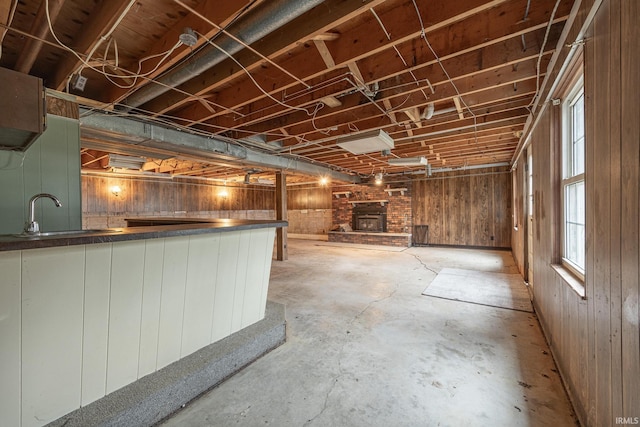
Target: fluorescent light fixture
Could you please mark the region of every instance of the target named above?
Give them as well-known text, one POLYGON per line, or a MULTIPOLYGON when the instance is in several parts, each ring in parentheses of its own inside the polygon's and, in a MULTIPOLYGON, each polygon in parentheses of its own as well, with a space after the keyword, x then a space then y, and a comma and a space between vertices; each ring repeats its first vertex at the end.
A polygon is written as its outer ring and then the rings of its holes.
POLYGON ((423 156, 418 157, 394 158, 388 160, 388 165, 399 166, 426 166, 428 163, 427 159, 423 156))
POLYGON ((338 146, 353 154, 362 154, 382 151, 394 148, 394 141, 387 133, 382 130, 373 130, 375 131, 370 131, 338 138, 337 143, 338 146))
POLYGON ((109 160, 107 166, 111 168, 120 168, 140 170, 146 162, 146 158, 142 157, 134 156, 127 156, 115 154, 109 154, 109 160))

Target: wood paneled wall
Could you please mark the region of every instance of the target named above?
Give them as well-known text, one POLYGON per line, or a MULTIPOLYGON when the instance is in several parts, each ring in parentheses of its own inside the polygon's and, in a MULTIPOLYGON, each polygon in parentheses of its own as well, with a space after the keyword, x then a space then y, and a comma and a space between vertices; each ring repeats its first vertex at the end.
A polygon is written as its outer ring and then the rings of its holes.
POLYGON ((117 177, 108 177, 85 175, 82 178, 82 211, 84 215, 134 215, 141 216, 164 215, 197 215, 202 212, 221 211, 242 211, 275 210, 275 193, 274 188, 250 185, 236 186, 226 186, 201 180, 196 180, 184 178, 164 179, 117 177), (117 197, 111 191, 111 187, 118 185, 122 190, 117 197), (227 193, 226 197, 220 196, 224 189, 227 193))
POLYGON ((429 225, 429 244, 496 247, 507 248, 511 247, 511 176, 507 167, 449 172, 414 182, 412 207, 413 225, 429 225))
POLYGON ((301 187, 291 186, 287 188, 287 205, 289 210, 320 209, 331 209, 332 205, 332 194, 331 187, 327 186, 317 187, 301 187))
MULTIPOLYGON (((534 179, 533 295, 537 313, 581 423, 586 426, 605 426, 637 423, 640 416, 640 312, 637 305, 640 288, 640 111, 638 104, 640 65, 638 57, 640 50, 640 3, 636 0, 604 0, 588 27, 584 49, 584 66, 586 110, 586 171, 587 215, 585 300, 568 285, 563 275, 552 265, 559 260, 558 242, 560 213, 557 164, 559 145, 554 127, 558 117, 558 107, 548 106, 532 134, 531 143, 534 179)), ((514 231, 514 257, 519 260, 524 259, 524 227, 514 231)), ((583 2, 577 20, 569 34, 569 41, 573 40, 594 2, 583 2)), ((526 194, 524 182, 518 181, 516 196, 518 200, 526 194)), ((525 160, 521 158, 516 170, 519 175, 525 160)))

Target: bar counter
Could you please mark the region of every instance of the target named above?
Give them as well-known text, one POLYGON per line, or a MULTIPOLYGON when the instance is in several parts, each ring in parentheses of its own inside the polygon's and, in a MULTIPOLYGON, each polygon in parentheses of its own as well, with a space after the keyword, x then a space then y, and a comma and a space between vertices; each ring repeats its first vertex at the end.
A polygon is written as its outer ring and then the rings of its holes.
MULTIPOLYGON (((0 251, 22 250, 29 249, 115 242, 172 237, 255 229, 287 226, 287 221, 268 220, 220 219, 202 219, 198 220, 172 219, 165 218, 155 220, 164 225, 142 226, 96 230, 80 230, 69 232, 57 232, 53 235, 40 235, 26 236, 17 234, 5 235, 0 235, 0 251)), ((150 222, 154 220, 149 219, 144 221, 150 222)))
POLYGON ((198 351, 264 319, 276 227, 286 226, 287 222, 231 219, 220 219, 196 223, 67 232, 53 232, 49 235, 22 237, 6 235, 0 237, 0 395, 0 426, 41 426, 63 417, 198 351))

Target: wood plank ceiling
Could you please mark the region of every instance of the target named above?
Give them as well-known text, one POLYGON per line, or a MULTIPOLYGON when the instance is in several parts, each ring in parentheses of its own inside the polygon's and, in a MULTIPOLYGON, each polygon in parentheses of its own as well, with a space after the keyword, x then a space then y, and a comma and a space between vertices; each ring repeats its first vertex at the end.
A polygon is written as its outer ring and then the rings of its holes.
MULTIPOLYGON (((76 95, 88 114, 101 110, 142 119, 245 146, 268 155, 295 158, 367 179, 375 174, 427 173, 424 166, 392 166, 388 161, 393 158, 426 156, 432 171, 511 162, 574 0, 467 0, 458 2, 447 0, 247 0, 228 2, 193 0, 17 0, 0 9, 1 66, 42 77, 47 88, 76 95), (396 143, 390 154, 381 151, 355 155, 335 145, 338 137, 370 130, 385 130, 396 143), (87 79, 84 90, 73 88, 77 74, 87 79), (195 40, 193 47, 181 42, 195 40)), ((152 172, 219 178, 243 177, 250 163, 228 161, 218 163, 196 152, 180 153, 146 147, 82 131, 83 168, 107 169, 108 153, 144 155, 147 159, 144 169, 152 172)))

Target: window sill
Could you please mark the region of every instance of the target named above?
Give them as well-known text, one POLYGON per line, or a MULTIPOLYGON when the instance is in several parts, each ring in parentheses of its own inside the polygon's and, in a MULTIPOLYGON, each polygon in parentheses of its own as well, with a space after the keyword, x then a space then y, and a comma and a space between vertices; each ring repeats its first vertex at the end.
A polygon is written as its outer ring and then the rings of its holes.
POLYGON ((570 286, 577 295, 578 295, 584 300, 586 299, 585 288, 584 282, 580 280, 571 273, 568 269, 561 265, 557 264, 551 264, 552 269, 560 276, 562 280, 570 286))

